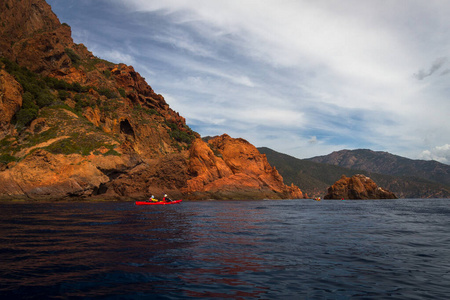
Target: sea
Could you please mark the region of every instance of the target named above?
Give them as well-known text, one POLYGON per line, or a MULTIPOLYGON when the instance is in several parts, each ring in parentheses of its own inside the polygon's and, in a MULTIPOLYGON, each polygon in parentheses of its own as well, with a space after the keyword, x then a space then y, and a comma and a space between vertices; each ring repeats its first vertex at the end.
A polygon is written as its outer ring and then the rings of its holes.
POLYGON ((179 204, 160 206, 137 206, 132 202, 0 202, 0 299, 450 299, 450 199, 416 199, 345 201, 335 200, 300 200, 220 201, 184 201, 179 204))

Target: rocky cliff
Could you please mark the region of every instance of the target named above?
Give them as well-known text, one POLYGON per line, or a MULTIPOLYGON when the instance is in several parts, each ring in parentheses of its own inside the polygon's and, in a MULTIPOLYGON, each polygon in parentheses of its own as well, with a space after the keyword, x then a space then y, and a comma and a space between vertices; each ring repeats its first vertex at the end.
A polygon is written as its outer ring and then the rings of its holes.
POLYGON ((270 166, 265 155, 260 153, 253 145, 242 139, 234 139, 225 134, 224 135, 210 139, 207 143, 198 138, 193 144, 190 150, 190 158, 188 166, 188 171, 192 178, 187 181, 187 187, 183 190, 194 198, 220 198, 231 199, 266 198, 272 199, 283 198, 303 198, 303 194, 299 188, 293 185, 287 186, 283 183, 283 179, 275 168, 270 166))
POLYGON ((280 175, 252 145, 241 139, 234 139, 226 135, 205 142, 187 126, 184 118, 170 108, 163 96, 155 93, 151 87, 131 66, 110 63, 94 56, 81 44, 74 44, 68 24, 61 24, 49 5, 43 0, 0 1, 0 198, 48 199, 83 198, 144 198, 152 194, 168 193, 173 197, 183 197, 187 199, 221 198, 299 198, 303 196, 297 186, 285 186, 280 175))
POLYGON ((382 188, 377 186, 377 185, 373 180, 368 177, 364 175, 359 174, 351 177, 347 177, 344 175, 330 187, 328 189, 328 193, 324 197, 324 199, 353 199, 351 200, 360 199, 398 199, 393 193, 382 188))

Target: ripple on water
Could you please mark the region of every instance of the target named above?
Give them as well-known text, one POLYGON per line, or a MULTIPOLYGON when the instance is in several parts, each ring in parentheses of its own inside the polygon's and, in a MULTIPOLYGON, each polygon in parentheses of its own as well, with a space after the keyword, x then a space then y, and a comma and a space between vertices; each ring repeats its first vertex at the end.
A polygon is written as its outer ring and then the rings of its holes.
POLYGON ((419 201, 414 200, 378 201, 269 201, 227 201, 187 202, 177 206, 162 207, 137 207, 129 203, 116 203, 0 204, 0 264, 0 293, 8 298, 43 297, 126 298, 151 297, 161 299, 185 298, 278 299, 381 299, 445 299, 450 292, 448 285, 450 278, 450 240, 448 233, 450 212, 447 200, 419 201))

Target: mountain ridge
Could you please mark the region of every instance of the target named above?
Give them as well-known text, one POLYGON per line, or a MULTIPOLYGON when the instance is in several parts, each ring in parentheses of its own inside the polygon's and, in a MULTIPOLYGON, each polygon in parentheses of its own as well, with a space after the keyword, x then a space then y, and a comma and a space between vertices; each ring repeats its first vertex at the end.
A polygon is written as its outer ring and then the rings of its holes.
POLYGON ((450 185, 450 166, 436 161, 415 160, 403 157, 386 152, 367 149, 345 150, 342 150, 333 152, 328 155, 310 158, 311 161, 335 165, 351 169, 358 169, 382 174, 398 176, 414 176, 447 185, 450 185))
MULTIPOLYGON (((275 166, 283 177, 286 184, 294 183, 302 188, 302 190, 310 196, 322 196, 326 193, 326 189, 336 182, 342 175, 349 177, 358 174, 363 174, 373 179, 378 185, 388 189, 393 192, 400 198, 450 198, 450 186, 442 183, 419 177, 382 174, 369 170, 353 169, 342 167, 338 165, 316 162, 313 158, 307 159, 300 159, 284 154, 275 151, 266 147, 258 147, 261 153, 265 154, 271 165, 275 166)), ((406 163, 411 160, 405 158, 406 163)))

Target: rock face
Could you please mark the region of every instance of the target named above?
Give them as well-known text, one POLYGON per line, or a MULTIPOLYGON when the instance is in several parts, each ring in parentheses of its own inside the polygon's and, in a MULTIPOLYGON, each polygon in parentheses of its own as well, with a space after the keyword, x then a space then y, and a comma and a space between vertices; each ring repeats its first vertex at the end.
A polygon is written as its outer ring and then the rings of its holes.
POLYGON ((224 135, 210 139, 207 143, 198 138, 193 144, 190 150, 190 158, 188 166, 188 171, 192 178, 187 181, 187 186, 184 190, 190 197, 195 198, 255 199, 268 198, 303 198, 303 194, 299 188, 295 186, 287 186, 283 183, 283 179, 275 168, 270 166, 264 154, 260 154, 258 150, 253 145, 242 139, 234 139, 225 134, 224 135))
POLYGON ((226 135, 215 138, 206 143, 186 125, 185 119, 169 107, 163 96, 155 93, 151 87, 131 66, 111 63, 95 57, 81 44, 74 44, 68 24, 61 24, 44 0, 0 1, 0 120, 0 199, 22 199, 112 198, 145 198, 153 194, 157 197, 166 192, 173 198, 197 199, 302 198, 303 194, 297 186, 285 186, 280 175, 252 145, 241 139, 234 139, 226 135))
POLYGON ((70 27, 66 25, 61 25, 56 15, 52 12, 50 7, 45 1, 37 0, 25 0, 21 1, 9 0, 5 0, 0 3, 0 17, 3 26, 0 30, 0 55, 16 61, 22 66, 26 67, 33 71, 49 73, 53 70, 63 70, 70 67, 71 61, 70 57, 66 53, 65 48, 73 46, 70 27))
POLYGON ((375 182, 368 177, 359 174, 353 176, 349 178, 344 175, 330 187, 328 188, 328 192, 324 199, 391 199, 398 199, 393 193, 383 189, 383 188, 377 186, 375 182))
POLYGON ((68 195, 81 197, 90 195, 97 188, 103 183, 107 182, 108 178, 93 164, 79 155, 73 156, 57 155, 53 155, 43 150, 38 150, 31 155, 26 157, 23 161, 12 168, 0 173, 0 194, 4 195, 8 195, 13 198, 48 199, 48 197, 55 198, 63 198, 68 195))
POLYGON ((22 88, 18 82, 9 74, 4 70, 0 70, 0 139, 2 139, 10 129, 10 123, 12 119, 15 114, 19 110, 22 105, 22 88))

